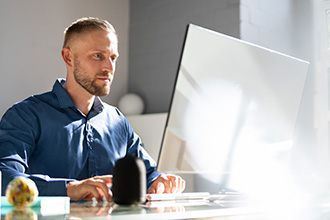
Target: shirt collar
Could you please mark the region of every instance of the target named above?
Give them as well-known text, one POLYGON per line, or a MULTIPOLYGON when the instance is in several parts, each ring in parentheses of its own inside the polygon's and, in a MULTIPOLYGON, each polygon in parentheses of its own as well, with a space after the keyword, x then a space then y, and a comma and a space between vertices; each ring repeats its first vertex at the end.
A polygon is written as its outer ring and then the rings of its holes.
POLYGON ((100 98, 97 96, 96 95, 91 111, 90 109, 89 118, 91 118, 98 114, 102 112, 104 107, 102 102, 100 98))
POLYGON ((52 91, 56 96, 60 107, 63 108, 71 107, 75 107, 75 105, 69 94, 67 92, 63 87, 64 82, 65 84, 65 79, 57 79, 54 85, 53 84, 53 89, 52 91))
MULTIPOLYGON (((63 86, 65 82, 65 79, 59 78, 61 79, 57 79, 53 86, 53 90, 52 91, 56 96, 57 97, 60 108, 75 107, 76 109, 76 107, 72 99, 65 89, 64 90, 63 86)), ((90 112, 90 117, 94 116, 102 111, 104 106, 100 98, 99 97, 95 97, 94 103, 90 112)))

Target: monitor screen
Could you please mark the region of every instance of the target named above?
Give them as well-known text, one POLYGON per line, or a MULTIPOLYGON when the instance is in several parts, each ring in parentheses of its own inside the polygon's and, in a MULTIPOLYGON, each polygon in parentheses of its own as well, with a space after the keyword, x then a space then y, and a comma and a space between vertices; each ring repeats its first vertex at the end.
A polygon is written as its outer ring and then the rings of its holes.
POLYGON ((212 193, 221 192, 225 190, 244 191, 260 187, 266 181, 272 181, 267 175, 275 177, 274 173, 281 172, 293 143, 293 135, 308 68, 307 62, 206 29, 189 23, 187 29, 171 103, 158 160, 158 170, 181 175, 186 181, 187 187, 186 191, 208 191, 212 193), (260 180, 260 176, 266 177, 260 180))

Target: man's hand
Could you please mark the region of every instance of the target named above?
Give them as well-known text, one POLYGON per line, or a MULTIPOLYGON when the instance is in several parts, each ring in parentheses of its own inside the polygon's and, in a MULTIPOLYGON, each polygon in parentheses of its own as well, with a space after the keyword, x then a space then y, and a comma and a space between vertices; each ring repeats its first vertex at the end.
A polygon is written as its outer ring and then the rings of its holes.
POLYGON ((154 181, 150 187, 149 188, 147 193, 151 194, 154 193, 160 194, 163 193, 182 193, 185 188, 185 181, 180 177, 175 175, 169 174, 160 174, 154 181))
POLYGON ((112 175, 106 175, 104 176, 95 176, 95 177, 79 181, 74 181, 67 183, 67 196, 69 196, 71 200, 75 201, 82 200, 91 200, 94 198, 98 201, 102 201, 103 197, 104 197, 110 202, 112 197, 112 193, 109 188, 112 184, 112 175))

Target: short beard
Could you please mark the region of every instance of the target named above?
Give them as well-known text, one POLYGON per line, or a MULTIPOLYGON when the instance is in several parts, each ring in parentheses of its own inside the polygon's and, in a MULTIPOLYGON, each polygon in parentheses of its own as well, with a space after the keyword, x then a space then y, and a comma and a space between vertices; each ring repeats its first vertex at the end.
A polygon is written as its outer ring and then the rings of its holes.
MULTIPOLYGON (((79 61, 75 58, 75 67, 73 71, 74 79, 75 77, 76 82, 88 92, 93 95, 98 96, 105 96, 109 94, 110 90, 110 86, 102 87, 97 85, 96 83, 96 79, 92 79, 88 74, 81 66, 79 61)), ((109 74, 103 73, 105 74, 98 74, 96 75, 102 76, 106 76, 109 74)))

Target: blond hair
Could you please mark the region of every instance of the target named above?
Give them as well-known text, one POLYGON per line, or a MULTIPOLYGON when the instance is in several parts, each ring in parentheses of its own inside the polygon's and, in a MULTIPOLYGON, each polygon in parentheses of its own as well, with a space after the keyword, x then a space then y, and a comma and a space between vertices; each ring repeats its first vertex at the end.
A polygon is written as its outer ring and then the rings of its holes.
POLYGON ((114 33, 117 36, 116 32, 114 28, 108 21, 93 17, 84 17, 86 18, 81 18, 72 23, 70 26, 65 29, 64 33, 64 37, 63 48, 70 48, 70 46, 74 40, 75 36, 82 34, 85 34, 89 32, 98 30, 102 30, 114 33))

